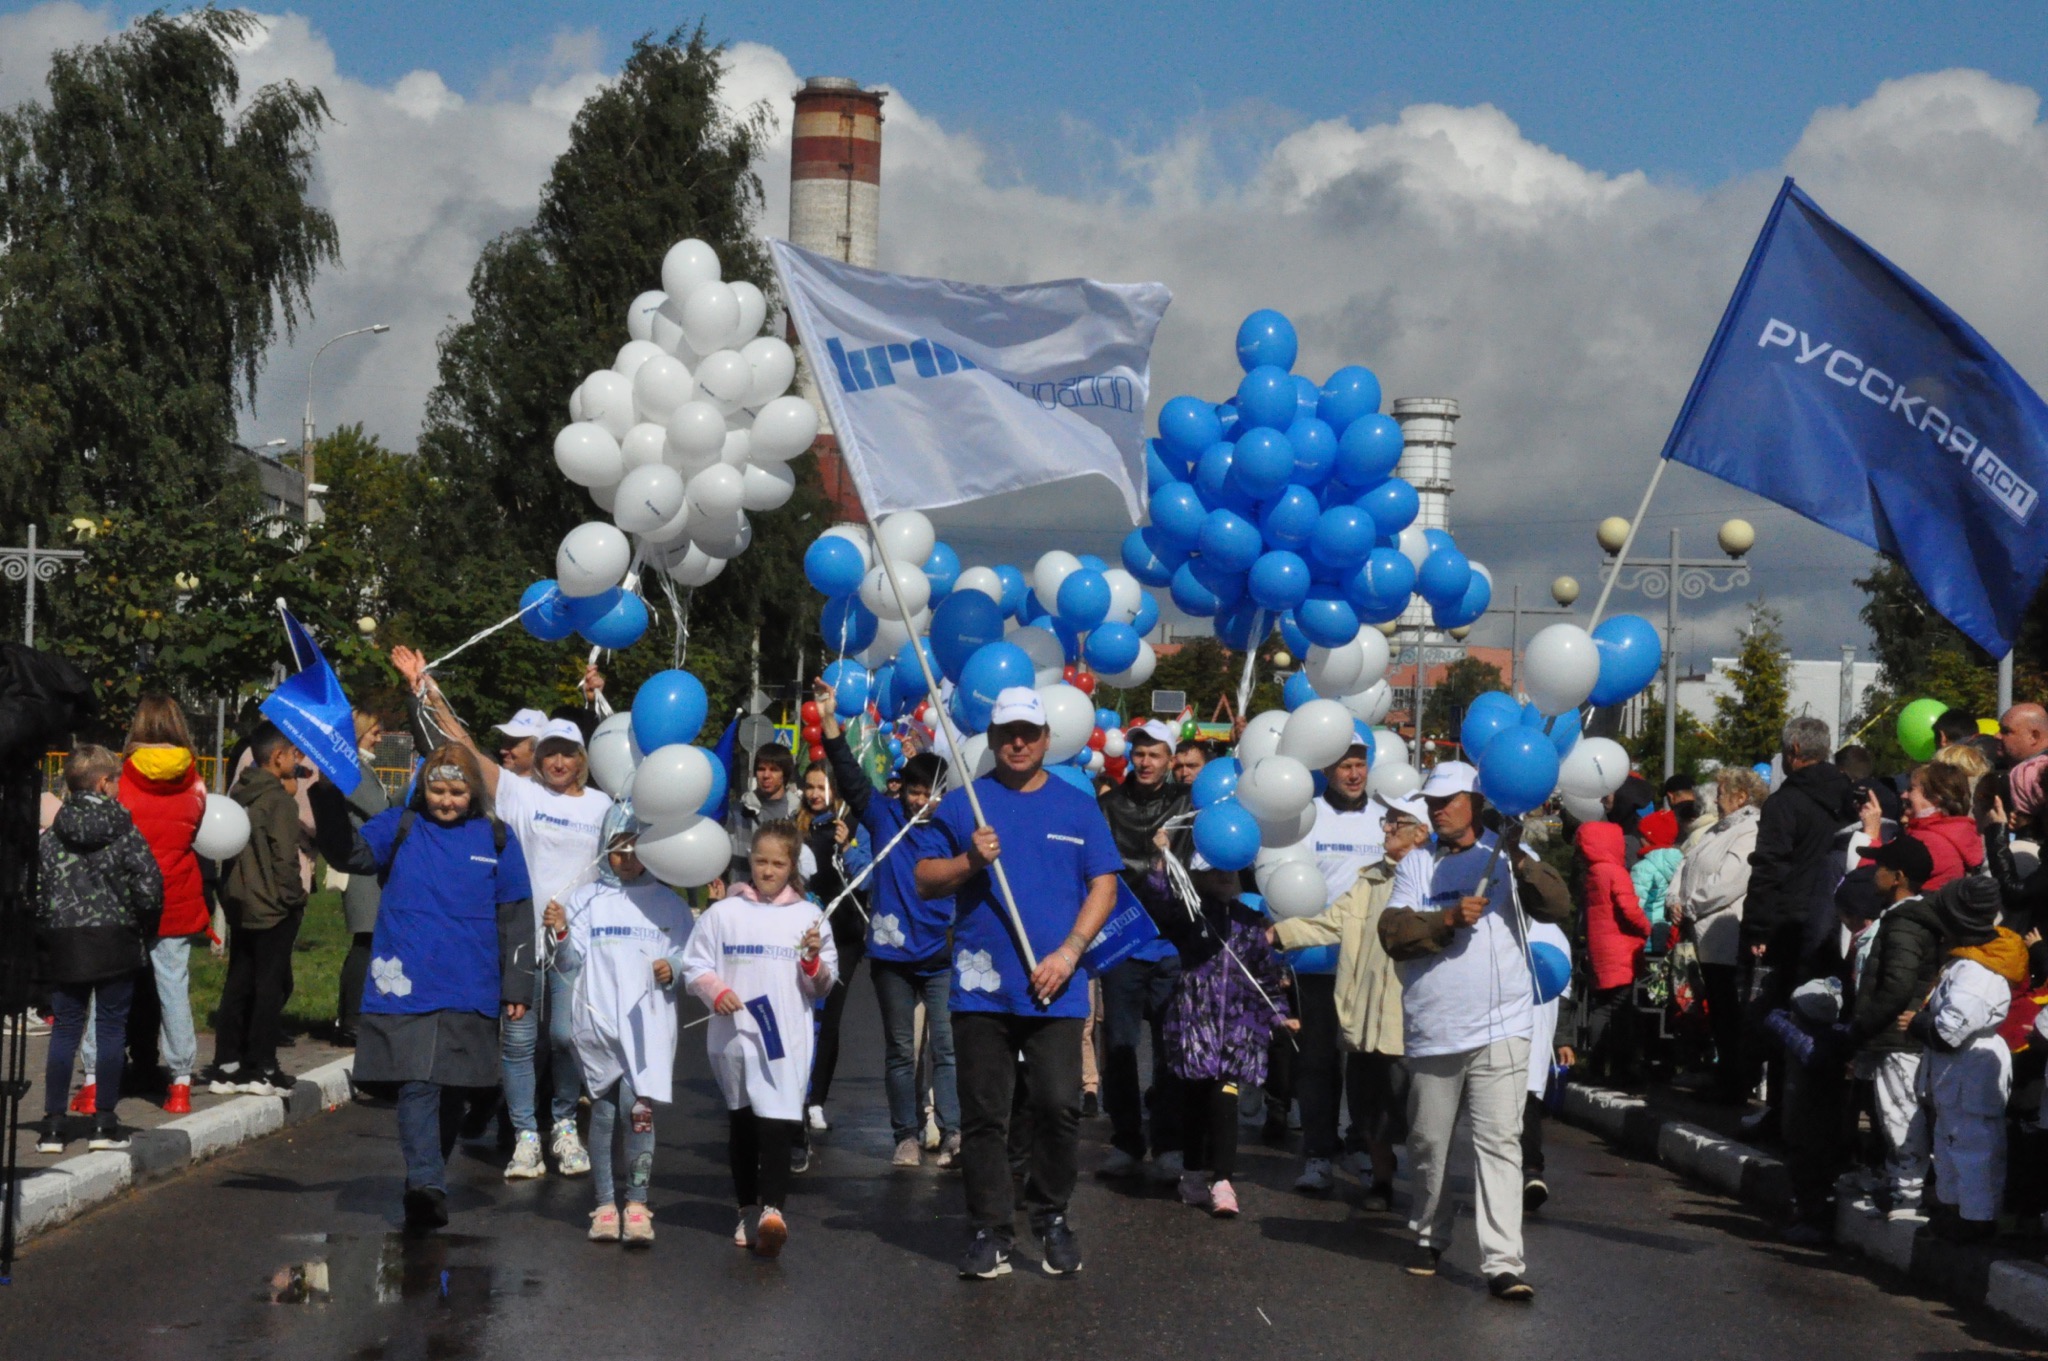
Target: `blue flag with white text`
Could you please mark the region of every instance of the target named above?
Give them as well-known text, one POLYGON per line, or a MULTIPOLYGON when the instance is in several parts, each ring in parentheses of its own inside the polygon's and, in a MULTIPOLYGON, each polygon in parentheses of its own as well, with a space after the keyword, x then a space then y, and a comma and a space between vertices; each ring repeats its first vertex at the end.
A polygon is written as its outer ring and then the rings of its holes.
POLYGON ((351 705, 334 670, 305 629, 280 601, 278 605, 297 669, 258 707, 342 794, 352 793, 362 778, 351 705))
POLYGON ((1664 455, 1756 493, 1899 560, 1942 616, 1996 657, 2008 652, 2048 565, 2048 536, 2038 507, 2048 480, 2048 405, 1958 314, 1828 216, 1788 178, 1767 220, 1664 449, 1664 455))

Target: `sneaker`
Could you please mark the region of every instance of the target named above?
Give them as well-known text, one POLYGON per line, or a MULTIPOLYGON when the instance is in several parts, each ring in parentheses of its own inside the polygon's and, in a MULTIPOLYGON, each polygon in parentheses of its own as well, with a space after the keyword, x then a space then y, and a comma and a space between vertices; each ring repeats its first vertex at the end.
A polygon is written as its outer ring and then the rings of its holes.
POLYGON ((1213 1217, 1222 1218, 1234 1218, 1239 1212, 1239 1203, 1231 1183, 1226 1179, 1219 1179, 1209 1187, 1209 1210, 1213 1217))
POLYGON ((64 1130, 64 1119, 60 1116, 47 1118, 36 1127, 36 1138, 35 1149, 38 1154, 53 1155, 63 1153, 68 1143, 64 1130))
POLYGON ((1184 1157, 1179 1150, 1160 1153, 1152 1162, 1147 1172, 1147 1178, 1154 1184, 1169 1186, 1179 1181, 1185 1172, 1184 1157))
POLYGON ((891 1162, 892 1166, 898 1168, 916 1168, 922 1166, 922 1148, 919 1140, 915 1135, 900 1140, 896 1143, 891 1162))
POLYGON ((812 1149, 809 1143, 806 1141, 793 1146, 790 1157, 792 1173, 800 1174, 809 1171, 812 1159, 812 1149))
POLYGON ((1366 1189, 1361 1200, 1361 1210, 1371 1213, 1381 1213, 1390 1212, 1393 1208, 1394 1185, 1390 1182, 1375 1182, 1366 1189))
POLYGON ((579 1137, 574 1120, 557 1121, 552 1130, 552 1147, 561 1175, 571 1177, 586 1175, 591 1171, 591 1161, 579 1137))
POLYGON ((927 1151, 936 1151, 940 1149, 943 1139, 942 1132, 938 1123, 935 1110, 927 1110, 925 1121, 920 1131, 920 1139, 922 1148, 927 1151))
POLYGON ((539 1179, 545 1175, 545 1165, 537 1131, 523 1130, 518 1133, 513 1154, 504 1171, 505 1180, 539 1179))
POLYGON ((1356 1150, 1344 1155, 1340 1163, 1345 1170, 1362 1181, 1371 1176, 1373 1168, 1371 1155, 1363 1150, 1356 1150))
POLYGON ((1301 1173, 1294 1182, 1294 1190, 1306 1194, 1327 1194, 1334 1188, 1335 1180, 1331 1160, 1324 1158, 1308 1158, 1301 1173))
POLYGON ((1432 1277, 1437 1274, 1442 1253, 1438 1249, 1418 1243, 1411 1253, 1409 1260, 1405 1263, 1404 1269, 1408 1275, 1420 1277, 1432 1277))
POLYGON ((1525 1182, 1523 1196, 1525 1212, 1536 1212, 1547 1201, 1549 1194, 1547 1183, 1540 1177, 1530 1177, 1525 1182))
POLYGON ((1923 1223, 1928 1222, 1928 1217, 1918 1202, 1900 1202, 1892 1205, 1885 1215, 1887 1222, 1923 1223))
POLYGON ((814 1104, 807 1107, 807 1121, 808 1127, 811 1131, 820 1133, 829 1132, 831 1127, 824 1110, 823 1106, 814 1104))
POLYGON ((191 1084, 189 1079, 178 1079, 171 1084, 163 1108, 165 1113, 171 1115, 189 1114, 192 1109, 190 1101, 191 1084))
POLYGON ((1094 1090, 1085 1090, 1082 1096, 1081 1107, 1081 1115, 1083 1119, 1097 1118, 1100 1113, 1100 1103, 1098 1093, 1094 1090))
POLYGON ((653 1220, 650 1210, 645 1204, 629 1202, 625 1210, 622 1242, 629 1248, 645 1248, 651 1246, 655 1238, 653 1220))
POLYGON ((591 1225, 586 1237, 593 1242, 615 1242, 621 1239, 620 1217, 616 1205, 607 1204, 596 1208, 591 1215, 591 1225))
POLYGON ((942 1169, 951 1169, 959 1167, 961 1163, 961 1134, 957 1129, 944 1133, 939 1149, 935 1165, 942 1169))
POLYGON ((404 1196, 405 1228, 410 1234, 423 1234, 446 1226, 449 1220, 445 1192, 438 1188, 408 1188, 404 1196))
POLYGON ((1527 1303, 1533 1300, 1535 1292, 1521 1277, 1510 1273, 1502 1273, 1488 1278, 1488 1289, 1493 1298, 1507 1302, 1527 1303))
POLYGON ((960 1280, 973 1279, 989 1280, 1011 1273, 1010 1254, 1008 1249, 1002 1245, 986 1230, 976 1234, 963 1257, 959 1271, 960 1280))
POLYGON ((1143 1161, 1122 1149, 1113 1148, 1094 1174, 1100 1179, 1122 1179, 1139 1177, 1143 1171, 1143 1161))
POLYGON ((88 1141, 88 1150, 93 1152, 110 1151, 125 1151, 131 1147, 129 1133, 110 1113, 99 1117, 99 1121, 88 1141))
POLYGON ((281 1095, 279 1091, 267 1075, 260 1074, 244 1079, 239 1078, 230 1086, 234 1093, 268 1097, 281 1095))
POLYGON ((1197 1208, 1208 1208, 1211 1203, 1211 1191, 1205 1175, 1200 1172, 1183 1172, 1179 1179, 1178 1186, 1179 1197, 1184 1204, 1197 1208))
POLYGON ((209 1091, 214 1095, 232 1095, 238 1093, 239 1065, 227 1068, 215 1063, 202 1075, 208 1083, 209 1091))
POLYGON ((86 1115, 93 1115, 97 1113, 96 1098, 96 1083, 87 1083, 73 1096, 68 1109, 71 1114, 86 1115))
POLYGON ((745 1249, 753 1246, 754 1237, 747 1210, 741 1209, 732 1240, 735 1247, 745 1249))
POLYGON ((778 1257, 788 1239, 788 1230, 786 1222, 778 1209, 771 1206, 763 1206, 760 1212, 755 1233, 754 1253, 762 1258, 773 1259, 778 1257))
POLYGON ((1051 1276, 1069 1276, 1082 1270, 1082 1260, 1078 1242, 1064 1215, 1053 1216, 1040 1236, 1042 1251, 1041 1270, 1051 1276))

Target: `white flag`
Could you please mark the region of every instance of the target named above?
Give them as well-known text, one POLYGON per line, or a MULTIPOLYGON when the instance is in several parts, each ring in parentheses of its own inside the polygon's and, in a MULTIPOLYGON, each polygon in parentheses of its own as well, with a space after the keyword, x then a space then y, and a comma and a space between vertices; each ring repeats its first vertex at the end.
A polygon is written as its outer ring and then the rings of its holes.
POLYGON ((991 287, 861 269, 776 240, 769 243, 790 311, 830 416, 840 449, 871 518, 899 510, 940 508, 1091 473, 1108 478, 1121 491, 1132 523, 1140 521, 1150 344, 1172 296, 1163 283, 1109 284, 1080 279, 1006 287, 991 287))

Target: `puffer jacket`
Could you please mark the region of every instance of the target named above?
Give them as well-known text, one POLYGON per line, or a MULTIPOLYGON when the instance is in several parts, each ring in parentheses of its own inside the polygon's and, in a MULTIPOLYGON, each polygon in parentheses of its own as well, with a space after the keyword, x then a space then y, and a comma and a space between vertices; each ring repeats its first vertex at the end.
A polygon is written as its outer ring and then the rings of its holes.
POLYGON ((156 932, 167 937, 194 936, 207 931, 210 917, 201 870, 193 845, 205 810, 207 794, 191 752, 183 748, 151 744, 132 751, 122 765, 117 796, 152 851, 163 876, 163 909, 156 932))
POLYGON ((68 800, 40 841, 40 896, 35 924, 41 976, 55 984, 90 984, 117 978, 147 966, 145 941, 154 930, 163 892, 163 876, 150 847, 119 802, 99 794, 77 794, 68 800))
POLYGON ((1750 877, 1750 857, 1755 845, 1760 808, 1748 804, 1721 818, 1684 857, 1671 893, 1689 928, 1701 964, 1731 966, 1739 963, 1738 938, 1750 877))
POLYGON ((1631 880, 1640 908, 1653 927, 1662 926, 1668 918, 1666 899, 1684 858, 1674 846, 1663 846, 1646 850, 1630 872, 1631 880))
POLYGON ((1636 979, 1651 926, 1638 901, 1625 861, 1624 829, 1612 822, 1583 823, 1574 839, 1580 857, 1582 901, 1588 954, 1592 965, 1594 988, 1604 990, 1630 985, 1636 979))
POLYGON ((1878 920, 1875 937, 1860 973, 1850 1025, 1850 1039, 1863 1053, 1920 1052, 1925 1046, 1896 1026, 1900 1013, 1917 1011, 1929 994, 1944 959, 1940 918, 1932 902, 1918 895, 1889 907, 1878 920))
POLYGON ((1842 873, 1838 856, 1832 853, 1839 832, 1857 822, 1852 782, 1829 762, 1819 762, 1788 772, 1762 805, 1742 926, 1742 943, 1752 945, 1795 939, 1803 945, 1810 920, 1823 913, 1831 923, 1834 918, 1832 892, 1842 873))

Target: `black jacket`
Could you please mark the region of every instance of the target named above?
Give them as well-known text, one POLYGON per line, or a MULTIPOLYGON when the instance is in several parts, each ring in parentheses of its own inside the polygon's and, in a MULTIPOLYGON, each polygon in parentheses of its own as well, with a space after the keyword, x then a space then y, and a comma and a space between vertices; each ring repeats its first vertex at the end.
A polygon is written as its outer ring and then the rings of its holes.
POLYGON ((96 794, 78 794, 68 800, 40 841, 40 891, 35 930, 42 976, 50 983, 85 984, 115 979, 146 966, 146 942, 162 913, 162 876, 157 861, 126 810, 116 800, 96 794))
MULTIPOLYGON (((1155 834, 1169 820, 1185 816, 1192 808, 1190 789, 1168 780, 1148 789, 1138 783, 1133 773, 1100 798, 1100 807, 1112 831, 1124 865, 1124 879, 1134 891, 1140 890, 1158 850, 1153 844, 1155 834)), ((1191 831, 1183 826, 1171 833, 1171 846, 1185 863, 1191 850, 1191 831)))
POLYGON ((1917 1052, 1925 1047, 1896 1027, 1897 1019, 1902 1012, 1917 1011, 1928 995, 1945 957, 1939 919, 1930 901, 1917 897, 1890 907, 1879 920, 1877 932, 1861 974, 1850 1026, 1850 1040, 1865 1052, 1917 1052))
POLYGON ((1742 944, 1762 944, 1794 933, 1803 936, 1820 903, 1832 914, 1831 892, 1841 876, 1840 858, 1831 852, 1839 831, 1857 821, 1852 782, 1830 763, 1820 762, 1787 773, 1781 785, 1770 793, 1760 812, 1756 845, 1750 860, 1752 870, 1742 923, 1742 944))

